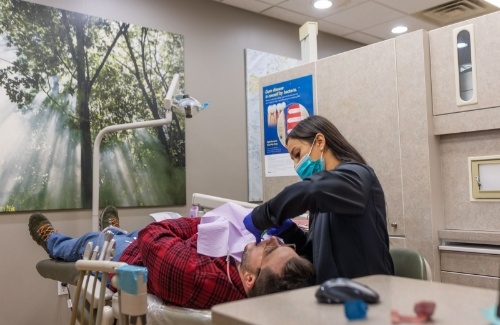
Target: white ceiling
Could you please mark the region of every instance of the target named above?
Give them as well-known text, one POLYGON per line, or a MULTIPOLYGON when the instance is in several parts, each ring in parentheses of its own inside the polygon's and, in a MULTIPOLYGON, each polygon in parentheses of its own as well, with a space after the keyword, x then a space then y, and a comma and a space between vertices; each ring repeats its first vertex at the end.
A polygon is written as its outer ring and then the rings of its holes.
MULTIPOLYGON (((338 36, 365 44, 370 44, 397 36, 391 33, 391 29, 398 25, 406 25, 409 32, 421 29, 431 30, 448 24, 447 18, 452 17, 454 22, 469 18, 459 19, 464 15, 463 8, 467 11, 470 4, 484 3, 484 0, 333 0, 334 4, 328 9, 319 10, 313 7, 313 0, 212 0, 292 23, 300 26, 309 21, 316 21, 320 31, 338 36), (448 17, 439 23, 433 23, 411 16, 415 13, 450 2, 460 3, 447 13, 448 17)), ((476 12, 475 16, 482 14, 476 12)))

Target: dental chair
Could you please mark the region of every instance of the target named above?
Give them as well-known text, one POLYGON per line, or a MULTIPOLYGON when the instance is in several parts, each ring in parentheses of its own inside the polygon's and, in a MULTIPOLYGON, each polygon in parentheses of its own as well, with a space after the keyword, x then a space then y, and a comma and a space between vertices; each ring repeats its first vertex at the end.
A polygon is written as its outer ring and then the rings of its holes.
MULTIPOLYGON (((107 261, 105 257, 100 260, 95 260, 88 252, 81 261, 69 262, 51 259, 45 259, 38 262, 35 268, 42 277, 71 285, 76 287, 72 303, 73 307, 71 324, 83 324, 111 325, 117 320, 119 325, 136 324, 143 324, 145 318, 148 325, 166 325, 171 324, 194 325, 207 325, 212 323, 210 310, 201 310, 165 305, 158 297, 146 293, 145 285, 135 295, 139 292, 140 297, 132 297, 120 287, 119 283, 112 282, 113 287, 118 288, 117 294, 110 290, 106 284, 110 274, 116 273, 120 279, 119 268, 128 267, 126 263, 107 261), (125 295, 125 301, 131 301, 133 312, 122 302, 125 295), (146 317, 141 317, 144 311, 146 317)), ((257 205, 251 203, 195 193, 192 198, 192 205, 200 216, 209 210, 228 202, 234 202, 250 209, 257 205)), ((109 244, 107 248, 111 248, 113 244, 109 244)), ((88 248, 86 252, 93 249, 88 248)), ((112 277, 114 282, 116 277, 112 277)))
MULTIPOLYGON (((38 262, 36 268, 39 274, 45 278, 63 282, 76 287, 76 291, 80 288, 80 293, 75 292, 72 303, 73 307, 72 318, 71 324, 74 324, 73 319, 80 325, 95 324, 110 325, 126 316, 119 310, 119 294, 112 291, 103 285, 101 281, 96 279, 96 271, 111 273, 116 273, 115 268, 125 264, 107 261, 99 267, 96 265, 77 265, 81 261, 75 262, 68 262, 46 259, 38 262), (79 280, 81 272, 85 274, 92 272, 94 276, 92 275, 85 290, 86 276, 79 284, 79 280), (104 293, 102 306, 99 305, 101 289, 102 284, 104 287, 104 293), (82 312, 82 296, 81 292, 86 292, 84 309, 82 312), (97 322, 99 310, 101 310, 102 315, 101 322, 97 322), (96 283, 95 295, 92 295, 92 291, 96 283), (78 308, 77 314, 73 316, 74 312, 78 308), (94 304, 89 302, 94 298, 94 304), (79 301, 75 301, 79 295, 79 301)), ((146 294, 146 317, 148 325, 166 325, 170 324, 201 325, 207 325, 211 324, 211 311, 186 308, 165 305, 159 298, 151 294, 146 294)), ((118 324, 127 324, 122 319, 118 324)))
POLYGON ((42 277, 60 281, 76 287, 72 302, 72 312, 70 325, 78 324, 83 325, 97 324, 101 325, 113 325, 117 319, 119 325, 138 324, 162 324, 211 325, 211 310, 199 310, 165 305, 158 297, 146 293, 146 282, 140 279, 145 278, 144 273, 148 274, 146 268, 132 266, 125 263, 106 260, 94 260, 85 255, 82 260, 75 262, 67 262, 48 259, 38 262, 36 266, 37 270, 42 277), (132 268, 132 278, 136 278, 139 273, 138 284, 141 289, 132 294, 123 289, 116 277, 120 278, 120 270, 128 267, 132 268), (110 290, 106 285, 111 274, 118 274, 113 278, 112 285, 120 290, 116 293, 110 290))

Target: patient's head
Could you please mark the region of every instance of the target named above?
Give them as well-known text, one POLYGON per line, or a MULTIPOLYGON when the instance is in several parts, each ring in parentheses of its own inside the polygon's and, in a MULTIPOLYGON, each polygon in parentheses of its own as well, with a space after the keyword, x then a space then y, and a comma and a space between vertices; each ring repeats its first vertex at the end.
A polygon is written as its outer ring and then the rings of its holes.
POLYGON ((312 263, 306 259, 299 256, 292 247, 280 244, 275 236, 258 244, 252 243, 248 244, 245 248, 239 268, 239 272, 247 295, 251 297, 305 287, 315 284, 315 273, 312 263))

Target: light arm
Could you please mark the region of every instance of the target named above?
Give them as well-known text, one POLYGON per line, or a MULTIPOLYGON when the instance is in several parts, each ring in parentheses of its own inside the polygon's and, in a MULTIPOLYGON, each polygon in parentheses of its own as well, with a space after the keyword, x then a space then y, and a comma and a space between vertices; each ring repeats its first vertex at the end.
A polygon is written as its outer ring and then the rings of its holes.
POLYGON ((164 119, 130 123, 108 126, 102 129, 98 134, 94 142, 93 155, 92 205, 92 231, 98 231, 99 227, 99 195, 100 149, 101 141, 107 133, 123 130, 161 126, 170 124, 172 120, 172 99, 175 93, 178 89, 179 74, 175 74, 172 80, 171 85, 168 90, 165 101, 166 115, 164 119))

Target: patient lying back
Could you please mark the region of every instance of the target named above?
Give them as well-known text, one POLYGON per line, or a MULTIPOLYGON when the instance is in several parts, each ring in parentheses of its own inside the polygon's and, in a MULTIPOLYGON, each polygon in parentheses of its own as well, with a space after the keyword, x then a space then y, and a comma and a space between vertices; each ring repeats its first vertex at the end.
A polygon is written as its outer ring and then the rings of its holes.
MULTIPOLYGON (((107 207, 100 216, 100 230, 113 232, 115 241, 115 254, 112 259, 134 265, 148 268, 148 292, 162 299, 166 304, 189 308, 208 309, 217 304, 270 293, 305 287, 315 283, 313 266, 309 261, 299 256, 292 247, 280 244, 276 237, 272 237, 259 243, 251 242, 246 245, 240 262, 229 255, 222 257, 211 257, 197 253, 198 226, 201 218, 187 218, 171 219, 153 223, 140 230, 136 230, 129 233, 119 228, 118 211, 113 207, 107 207)), ((30 217, 29 228, 32 238, 53 258, 68 261, 75 261, 82 258, 87 243, 99 244, 103 237, 100 232, 89 232, 78 238, 73 238, 55 231, 49 220, 43 214, 35 213, 30 217)))

